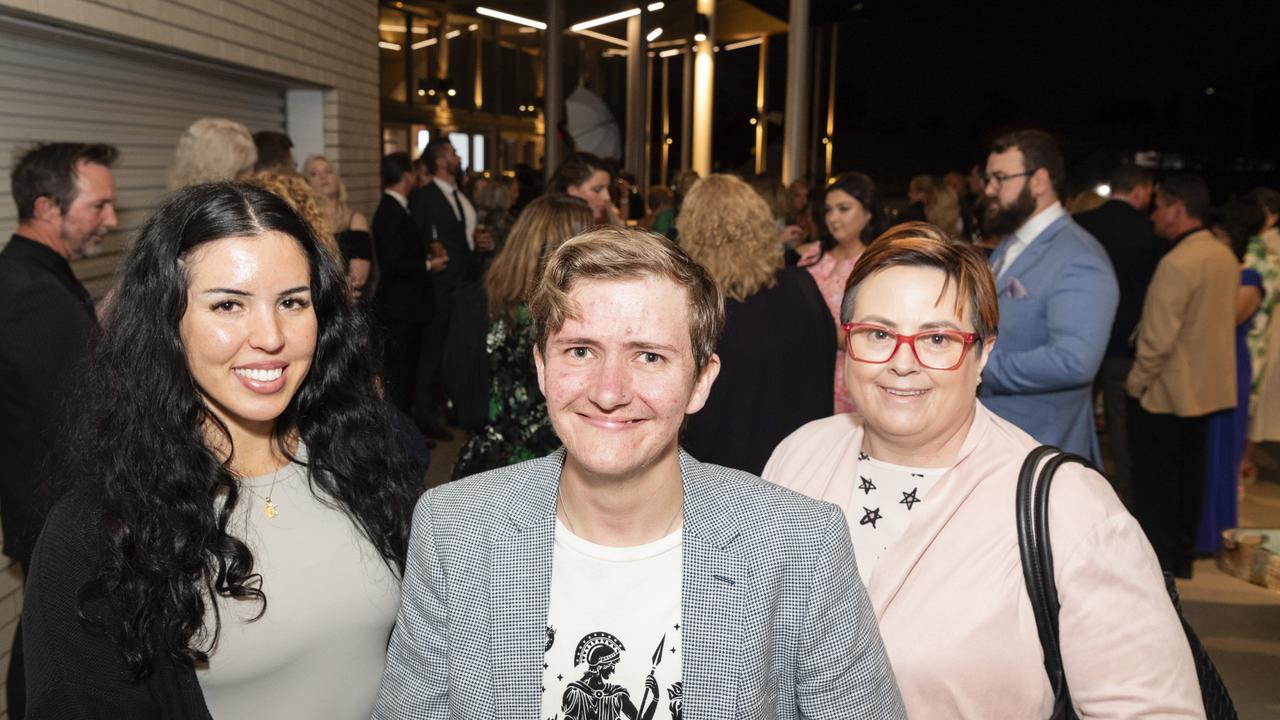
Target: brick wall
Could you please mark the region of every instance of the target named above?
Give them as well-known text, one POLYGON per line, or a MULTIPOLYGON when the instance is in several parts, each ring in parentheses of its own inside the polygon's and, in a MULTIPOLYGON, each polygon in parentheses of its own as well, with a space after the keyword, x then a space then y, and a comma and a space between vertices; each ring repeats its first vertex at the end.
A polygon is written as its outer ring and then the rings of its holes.
MULTIPOLYGON (((301 86, 324 87, 325 153, 340 166, 354 207, 371 211, 378 195, 379 121, 377 33, 378 7, 374 0, 0 0, 0 13, 101 34, 139 46, 167 50, 236 67, 269 73, 301 86)), ((0 708, 4 708, 4 680, 12 634, 21 605, 21 580, 15 568, 0 568, 0 708)))

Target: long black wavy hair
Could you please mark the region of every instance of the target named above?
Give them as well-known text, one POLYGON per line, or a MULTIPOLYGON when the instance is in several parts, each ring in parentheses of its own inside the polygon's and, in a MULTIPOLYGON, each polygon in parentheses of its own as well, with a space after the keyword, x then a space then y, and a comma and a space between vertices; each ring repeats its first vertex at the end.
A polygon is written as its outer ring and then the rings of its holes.
POLYGON ((219 239, 278 231, 297 240, 307 259, 317 330, 315 354, 308 373, 275 425, 274 442, 292 460, 287 441, 296 438, 306 444, 309 485, 319 499, 344 511, 393 569, 403 572, 413 503, 423 487, 397 444, 388 407, 376 394, 365 320, 350 304, 344 274, 308 226, 287 203, 265 190, 225 182, 188 187, 170 196, 147 221, 123 262, 99 343, 93 351, 67 468, 102 506, 99 574, 81 588, 77 599, 81 621, 113 636, 135 678, 146 677, 161 657, 188 664, 207 660, 221 629, 215 602, 214 627, 205 629, 206 602, 217 597, 258 600, 264 613, 267 600, 248 545, 226 531, 239 499, 238 478, 206 440, 206 432, 218 432, 229 449, 232 437, 208 407, 191 375, 178 327, 187 307, 188 280, 184 262, 196 247, 219 239), (104 601, 114 612, 101 613, 104 601))

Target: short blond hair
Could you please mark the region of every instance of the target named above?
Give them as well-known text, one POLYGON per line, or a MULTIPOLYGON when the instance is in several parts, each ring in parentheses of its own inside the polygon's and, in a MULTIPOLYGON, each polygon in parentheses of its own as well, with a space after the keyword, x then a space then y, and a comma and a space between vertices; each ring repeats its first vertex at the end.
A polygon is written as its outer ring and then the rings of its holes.
POLYGON ((776 236, 776 222, 769 206, 763 197, 747 183, 736 177, 724 174, 712 174, 698 181, 687 194, 676 222, 681 247, 711 274, 727 297, 742 302, 760 290, 774 285, 776 273, 784 266, 784 251, 776 236))
POLYGON ((573 237, 551 254, 529 303, 539 351, 545 353, 549 337, 562 328, 568 319, 576 317, 578 310, 569 295, 575 283, 586 280, 621 280, 652 276, 667 278, 687 291, 689 303, 688 318, 696 372, 699 376, 714 352, 724 326, 724 304, 720 289, 708 272, 668 239, 655 233, 615 226, 601 226, 573 237))
POLYGON ((243 124, 224 118, 202 118, 195 121, 178 140, 168 178, 169 189, 174 190, 201 183, 236 180, 253 169, 258 157, 257 149, 252 136, 243 124))

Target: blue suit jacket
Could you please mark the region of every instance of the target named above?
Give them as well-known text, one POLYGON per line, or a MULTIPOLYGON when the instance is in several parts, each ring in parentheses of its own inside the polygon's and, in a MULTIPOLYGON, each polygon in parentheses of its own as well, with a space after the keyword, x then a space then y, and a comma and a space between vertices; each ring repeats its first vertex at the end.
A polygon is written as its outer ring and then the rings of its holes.
MULTIPOLYGON (((748 474, 698 462, 682 452, 680 460, 684 489, 682 609, 684 716, 691 718, 905 718, 903 706, 879 636, 874 613, 857 573, 844 517, 837 507, 803 497, 748 474)), ((435 488, 423 496, 416 509, 400 612, 389 646, 387 665, 373 718, 534 719, 539 717, 558 485, 565 451, 435 488)))
MULTIPOLYGON (((984 370, 979 393, 985 406, 1041 441, 1090 458, 1097 467, 1102 467, 1092 411, 1092 384, 1106 349, 1119 298, 1117 279, 1108 257, 1099 243, 1068 216, 1062 216, 1040 233, 996 282, 1000 315, 998 339, 984 370)), ((1011 240, 1003 240, 990 258, 993 267, 998 267, 1011 240)))

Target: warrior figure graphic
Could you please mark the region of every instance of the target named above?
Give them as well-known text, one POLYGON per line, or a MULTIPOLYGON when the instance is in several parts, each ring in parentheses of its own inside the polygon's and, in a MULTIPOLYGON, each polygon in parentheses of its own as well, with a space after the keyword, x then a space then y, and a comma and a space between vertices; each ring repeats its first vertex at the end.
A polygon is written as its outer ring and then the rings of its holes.
POLYGON ((563 695, 562 706, 564 720, 631 720, 652 720, 657 707, 658 687, 652 671, 644 682, 652 698, 645 707, 637 709, 627 688, 606 681, 613 674, 625 648, 618 638, 607 632, 595 632, 585 636, 577 646, 574 657, 574 666, 586 665, 587 669, 583 676, 567 685, 563 695))

